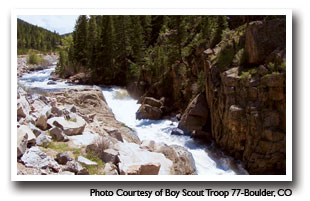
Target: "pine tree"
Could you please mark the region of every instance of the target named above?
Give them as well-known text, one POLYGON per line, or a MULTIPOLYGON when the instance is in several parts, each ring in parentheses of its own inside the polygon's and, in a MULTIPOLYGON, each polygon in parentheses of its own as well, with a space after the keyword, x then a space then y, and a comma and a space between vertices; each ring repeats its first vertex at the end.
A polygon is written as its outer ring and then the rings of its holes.
POLYGON ((74 48, 75 54, 74 52, 75 58, 75 62, 76 60, 77 64, 82 66, 83 67, 87 66, 87 22, 88 20, 86 15, 82 15, 78 17, 77 22, 75 26, 74 37, 74 48))
POLYGON ((88 47, 87 45, 88 61, 88 68, 92 69, 96 69, 96 63, 97 45, 97 40, 98 42, 97 33, 97 29, 96 16, 90 16, 88 28, 87 41, 88 47))

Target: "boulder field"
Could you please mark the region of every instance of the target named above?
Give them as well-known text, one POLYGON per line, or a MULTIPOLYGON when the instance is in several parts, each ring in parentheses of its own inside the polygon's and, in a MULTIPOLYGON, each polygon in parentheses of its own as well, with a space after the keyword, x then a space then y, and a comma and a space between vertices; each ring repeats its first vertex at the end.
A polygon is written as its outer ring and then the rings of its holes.
POLYGON ((196 174, 196 168, 190 153, 177 147, 169 146, 152 142, 152 148, 141 142, 135 132, 116 120, 111 110, 108 106, 100 89, 98 88, 87 87, 83 89, 73 89, 60 92, 51 93, 47 96, 29 94, 20 87, 18 87, 17 102, 17 174, 68 174, 82 175, 89 174, 126 175, 189 174, 196 174), (182 163, 182 169, 177 167, 182 163), (181 155, 182 161, 177 160, 181 155), (154 149, 155 144, 157 148, 154 149))

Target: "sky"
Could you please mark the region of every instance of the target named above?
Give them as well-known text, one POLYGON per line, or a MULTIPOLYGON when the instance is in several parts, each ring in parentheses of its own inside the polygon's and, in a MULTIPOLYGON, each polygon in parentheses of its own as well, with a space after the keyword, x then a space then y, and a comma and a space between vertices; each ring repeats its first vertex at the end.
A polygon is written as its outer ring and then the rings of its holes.
POLYGON ((55 31, 60 34, 62 34, 69 33, 73 31, 76 20, 78 17, 78 15, 20 15, 17 17, 31 24, 36 25, 49 30, 53 32, 55 31))

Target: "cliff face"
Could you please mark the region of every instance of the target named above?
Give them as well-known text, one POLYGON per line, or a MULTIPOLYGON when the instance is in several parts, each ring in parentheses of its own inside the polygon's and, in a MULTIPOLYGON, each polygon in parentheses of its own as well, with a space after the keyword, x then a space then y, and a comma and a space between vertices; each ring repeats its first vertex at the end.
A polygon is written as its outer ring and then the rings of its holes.
POLYGON ((219 59, 226 47, 226 52, 230 43, 234 44, 235 39, 230 39, 215 47, 219 50, 205 51, 205 58, 206 84, 206 98, 210 109, 212 137, 218 145, 234 157, 243 161, 248 171, 252 174, 285 174, 286 154, 285 150, 286 130, 285 76, 285 20, 273 20, 266 22, 255 22, 250 24, 245 30, 245 32, 240 32, 238 39, 240 48, 244 46, 247 62, 246 66, 251 66, 250 70, 244 66, 235 66, 233 61, 222 67, 219 59), (245 36, 245 44, 241 44, 240 41, 245 36))

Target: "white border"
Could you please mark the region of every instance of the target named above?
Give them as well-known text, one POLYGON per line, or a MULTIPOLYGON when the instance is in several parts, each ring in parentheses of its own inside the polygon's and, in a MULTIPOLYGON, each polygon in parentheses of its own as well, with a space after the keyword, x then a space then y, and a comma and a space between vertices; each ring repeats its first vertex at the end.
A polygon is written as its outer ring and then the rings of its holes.
POLYGON ((11 11, 11 180, 14 181, 292 181, 292 10, 290 9, 202 9, 198 8, 192 9, 146 9, 130 9, 110 8, 108 9, 15 9, 11 11), (17 154, 16 144, 17 132, 16 120, 17 112, 17 101, 16 97, 17 91, 17 18, 18 15, 91 15, 97 15, 286 15, 286 102, 286 175, 198 175, 115 175, 54 175, 17 175, 17 162, 16 158, 17 154))

